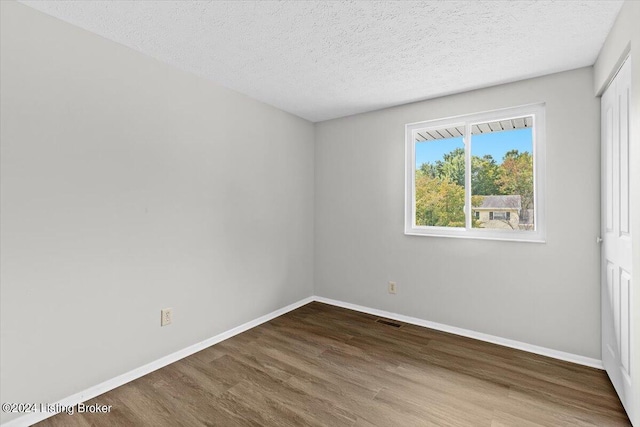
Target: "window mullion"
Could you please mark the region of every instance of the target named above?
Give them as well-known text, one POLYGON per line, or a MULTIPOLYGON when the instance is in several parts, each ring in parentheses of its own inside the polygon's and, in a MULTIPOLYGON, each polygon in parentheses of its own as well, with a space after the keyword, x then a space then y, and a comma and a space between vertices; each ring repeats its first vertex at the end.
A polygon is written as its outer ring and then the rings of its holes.
POLYGON ((471 125, 468 121, 465 125, 464 147, 465 145, 465 226, 467 230, 471 230, 472 226, 471 194, 471 125))

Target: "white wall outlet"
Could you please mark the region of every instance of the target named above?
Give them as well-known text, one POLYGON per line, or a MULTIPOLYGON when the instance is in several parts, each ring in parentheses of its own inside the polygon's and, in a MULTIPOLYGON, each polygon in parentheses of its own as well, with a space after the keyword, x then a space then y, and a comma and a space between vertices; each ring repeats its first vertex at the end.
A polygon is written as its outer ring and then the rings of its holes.
POLYGON ((388 292, 391 294, 396 294, 397 292, 397 284, 394 282, 390 281, 389 283, 388 281, 388 292))
POLYGON ((173 315, 172 312, 172 308, 166 308, 161 310, 161 326, 166 326, 172 323, 172 319, 173 315))

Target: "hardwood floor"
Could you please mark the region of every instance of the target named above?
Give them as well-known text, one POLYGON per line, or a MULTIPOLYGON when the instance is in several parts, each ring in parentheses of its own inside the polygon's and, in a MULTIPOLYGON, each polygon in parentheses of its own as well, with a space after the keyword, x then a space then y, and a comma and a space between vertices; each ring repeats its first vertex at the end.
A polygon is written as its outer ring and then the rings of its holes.
POLYGON ((400 328, 375 321, 377 317, 314 302, 86 402, 113 405, 110 414, 60 414, 41 422, 37 426, 303 426, 520 426, 630 426, 629 422, 606 374, 602 371, 475 340, 398 322, 400 328))

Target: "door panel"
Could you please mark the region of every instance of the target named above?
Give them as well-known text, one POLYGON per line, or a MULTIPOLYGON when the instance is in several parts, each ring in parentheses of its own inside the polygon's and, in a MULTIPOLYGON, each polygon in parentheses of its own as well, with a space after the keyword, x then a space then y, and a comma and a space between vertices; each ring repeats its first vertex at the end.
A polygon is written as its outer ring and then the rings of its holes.
MULTIPOLYGON (((620 234, 629 237, 630 228, 629 219, 629 183, 629 113, 630 87, 624 84, 621 80, 618 84, 624 86, 618 88, 620 92, 618 98, 620 113, 620 124, 619 126, 620 140, 619 150, 620 162, 620 234)), ((625 77, 624 73, 621 77, 625 77)))
POLYGON ((629 367, 630 357, 629 353, 630 349, 630 321, 629 310, 630 296, 629 292, 630 288, 631 276, 626 271, 622 270, 620 278, 620 299, 621 303, 620 308, 620 353, 621 363, 624 373, 630 376, 630 371, 629 367))

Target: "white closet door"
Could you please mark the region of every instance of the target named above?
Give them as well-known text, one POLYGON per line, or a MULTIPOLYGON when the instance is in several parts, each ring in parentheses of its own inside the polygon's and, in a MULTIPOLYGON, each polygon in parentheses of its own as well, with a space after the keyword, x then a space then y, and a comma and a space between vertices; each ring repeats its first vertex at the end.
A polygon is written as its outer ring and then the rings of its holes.
POLYGON ((640 408, 632 408, 633 389, 630 374, 632 369, 639 369, 640 355, 631 354, 631 340, 633 336, 631 329, 630 314, 631 293, 635 291, 632 270, 630 214, 629 145, 629 120, 631 65, 628 59, 603 95, 601 100, 602 158, 602 268, 602 357, 604 366, 629 416, 633 419, 631 412, 640 408))

